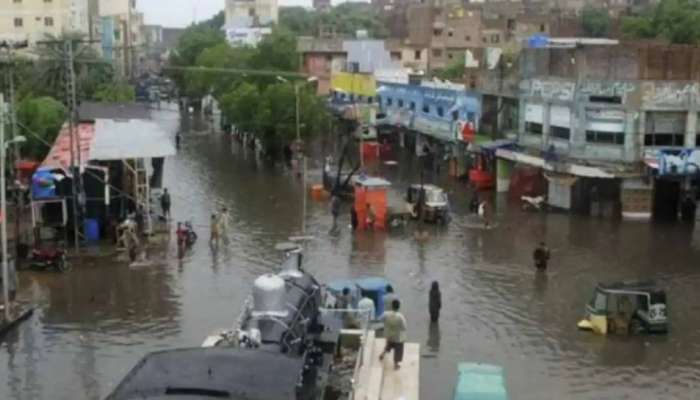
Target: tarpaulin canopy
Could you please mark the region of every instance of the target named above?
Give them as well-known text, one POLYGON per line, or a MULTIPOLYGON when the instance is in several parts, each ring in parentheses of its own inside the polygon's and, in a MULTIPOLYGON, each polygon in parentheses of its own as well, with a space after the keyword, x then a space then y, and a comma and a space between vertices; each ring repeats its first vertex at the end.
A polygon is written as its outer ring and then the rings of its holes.
POLYGON ((95 136, 91 146, 89 159, 103 161, 142 158, 151 158, 171 156, 176 154, 176 150, 170 134, 153 121, 136 119, 122 120, 96 119, 95 124, 95 136))
MULTIPOLYGON (((78 141, 80 152, 80 167, 87 166, 88 161, 106 161, 126 159, 163 157, 177 154, 170 133, 153 121, 140 119, 119 120, 103 119, 96 119, 95 122, 87 122, 78 124, 75 130, 74 140, 78 141)), ((39 169, 44 170, 61 169, 68 172, 71 163, 70 140, 70 134, 68 126, 64 125, 48 155, 42 163, 39 169)), ((78 166, 78 158, 76 153, 75 165, 78 166)))

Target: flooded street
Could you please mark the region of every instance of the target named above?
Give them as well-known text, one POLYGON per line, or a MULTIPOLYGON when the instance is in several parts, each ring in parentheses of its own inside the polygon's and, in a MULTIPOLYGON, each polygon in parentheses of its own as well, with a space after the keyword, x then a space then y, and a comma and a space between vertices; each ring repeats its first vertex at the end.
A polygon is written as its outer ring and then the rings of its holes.
MULTIPOLYGON (((462 183, 445 180, 455 215, 448 228, 428 227, 429 237, 417 240, 412 227, 389 233, 350 232, 347 204, 341 215, 341 233, 329 236, 332 220, 326 203, 308 200, 307 233, 316 237, 307 248, 306 266, 322 281, 350 276, 383 275, 394 282, 408 320, 408 339, 422 345, 421 394, 423 399, 450 399, 456 378, 456 364, 462 360, 504 365, 509 391, 513 400, 576 399, 698 399, 700 390, 700 228, 611 221, 556 214, 525 213, 502 197, 497 199, 497 227, 484 231, 474 216, 467 215, 467 194, 462 183), (667 336, 639 337, 601 337, 575 329, 596 282, 652 277, 667 290, 671 328, 667 336), (443 294, 443 310, 439 327, 430 327, 427 306, 430 281, 439 280, 443 294), (544 239, 553 251, 548 278, 535 275, 531 260, 533 248, 544 239)), ((301 232, 300 181, 282 168, 255 164, 254 157, 225 136, 194 131, 184 133, 181 154, 166 161, 164 182, 172 194, 174 219, 192 221, 201 238, 181 263, 177 260, 174 236, 159 253, 151 254, 157 265, 130 269, 125 262, 97 256, 66 274, 21 272, 22 299, 37 305, 35 315, 7 337, 0 347, 0 399, 102 399, 146 352, 176 347, 199 346, 210 331, 232 325, 256 275, 272 270, 280 258, 273 245, 301 232), (207 243, 209 214, 224 204, 232 213, 230 243, 213 253, 207 243)), ((398 166, 383 166, 382 172, 402 190, 416 173, 408 162, 400 161, 398 166)), ((314 163, 309 181, 320 182, 320 163, 314 163)), ((160 118, 177 118, 164 112, 160 118)))

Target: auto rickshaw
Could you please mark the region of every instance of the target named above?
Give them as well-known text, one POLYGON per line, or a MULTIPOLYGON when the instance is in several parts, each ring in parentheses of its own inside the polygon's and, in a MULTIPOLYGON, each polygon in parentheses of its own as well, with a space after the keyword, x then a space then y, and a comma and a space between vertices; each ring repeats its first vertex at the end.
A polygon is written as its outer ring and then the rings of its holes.
POLYGON ((438 186, 430 184, 412 184, 407 190, 406 201, 410 206, 412 210, 412 215, 414 218, 428 222, 432 222, 444 224, 449 221, 449 207, 447 194, 438 186))
POLYGON ((664 291, 656 286, 653 281, 624 281, 608 284, 598 284, 595 289, 594 295, 586 307, 585 318, 578 323, 579 328, 602 334, 612 333, 623 334, 658 333, 667 333, 668 325, 666 310, 666 295, 664 291))

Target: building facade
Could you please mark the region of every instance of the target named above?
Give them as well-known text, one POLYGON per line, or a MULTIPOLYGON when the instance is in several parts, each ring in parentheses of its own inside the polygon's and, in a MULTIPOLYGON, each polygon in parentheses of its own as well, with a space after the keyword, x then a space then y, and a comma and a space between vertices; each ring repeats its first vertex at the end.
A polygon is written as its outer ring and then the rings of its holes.
POLYGON ((136 0, 100 0, 98 6, 100 18, 99 33, 101 38, 102 54, 105 59, 113 64, 118 74, 124 77, 131 78, 141 74, 145 59, 144 22, 143 14, 136 10, 136 0))
POLYGON ((278 10, 278 0, 226 0, 225 5, 225 28, 247 28, 265 26, 272 24, 276 24, 278 21, 279 8, 278 10))
POLYGON ((28 40, 31 46, 48 35, 58 36, 63 33, 74 32, 88 35, 90 31, 89 0, 0 0, 0 40, 17 41, 28 40))
POLYGON ((637 218, 663 217, 674 218, 678 213, 681 198, 697 190, 693 169, 686 175, 678 171, 671 175, 659 167, 668 157, 691 153, 700 146, 698 115, 700 108, 700 71, 694 63, 678 62, 660 66, 657 59, 684 59, 700 60, 700 49, 686 46, 674 47, 647 47, 630 44, 614 45, 589 45, 580 43, 569 49, 525 49, 522 54, 519 94, 520 110, 517 142, 521 149, 517 151, 506 150, 499 152, 500 159, 541 169, 547 178, 549 203, 559 208, 588 214, 637 218))

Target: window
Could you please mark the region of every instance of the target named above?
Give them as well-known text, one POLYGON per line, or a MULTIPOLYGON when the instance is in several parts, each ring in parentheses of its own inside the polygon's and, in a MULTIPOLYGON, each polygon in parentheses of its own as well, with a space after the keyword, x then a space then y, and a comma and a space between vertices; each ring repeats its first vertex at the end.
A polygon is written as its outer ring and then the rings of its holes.
POLYGON ((589 101, 591 102, 600 103, 621 104, 622 100, 620 96, 589 96, 589 101))
POLYGON ((50 3, 53 1, 51 0, 44 0, 44 3, 50 3))
POLYGON ((540 32, 545 32, 546 30, 546 28, 544 24, 541 24, 540 27, 540 32))
POLYGON ((696 147, 700 147, 700 135, 696 135, 696 139, 695 144, 696 147))
POLYGON ((415 104, 416 106, 415 102, 411 101, 413 102, 410 102, 410 104, 409 109, 413 111, 415 110, 415 104))
POLYGON ((434 29, 433 32, 434 36, 441 36, 442 34, 442 29, 434 29))
POLYGON ((401 99, 399 99, 398 102, 398 106, 399 108, 403 108, 404 104, 404 101, 401 99))
POLYGON ((452 53, 448 53, 448 59, 453 59, 453 54, 452 53))
POLYGON ((44 25, 48 27, 52 27, 54 24, 53 18, 51 17, 45 17, 44 20, 44 25))
POLYGON ((374 103, 373 102, 373 97, 371 96, 370 95, 367 99, 367 103, 370 104, 374 103))
POLYGON ((430 109, 429 105, 423 105, 422 109, 423 113, 428 114, 429 114, 430 110, 430 109))
POLYGON ((465 37, 465 41, 469 42, 471 41, 471 37, 470 35, 466 35, 465 37))
POLYGON ((489 42, 488 41, 486 37, 484 37, 486 36, 482 37, 482 41, 485 43, 489 42))
POLYGON ((527 121, 525 124, 525 131, 530 134, 535 135, 542 135, 543 127, 544 126, 540 123, 532 122, 527 121))
POLYGON ((570 137, 570 129, 568 128, 556 126, 551 126, 550 128, 550 132, 553 137, 559 139, 563 139, 568 141, 570 137))
POLYGON ((18 28, 23 26, 23 22, 22 18, 14 18, 14 27, 18 28))
POLYGON ((13 3, 20 3, 23 1, 21 0, 13 0, 13 3))
POLYGON ((459 112, 456 110, 452 112, 452 119, 453 121, 457 121, 459 117, 459 112))
POLYGON ((624 132, 606 132, 590 130, 586 130, 586 142, 590 143, 611 144, 620 145, 624 144, 624 132))
POLYGON ((392 106, 393 102, 393 99, 391 98, 387 98, 387 101, 386 102, 387 106, 392 106))
POLYGON ((499 43, 500 41, 500 36, 498 34, 494 34, 492 35, 491 36, 491 43, 499 43))
POLYGON ((248 9, 248 16, 253 17, 255 16, 256 12, 255 13, 255 8, 252 8, 252 7, 248 9))
POLYGON ((390 54, 391 59, 394 60, 399 60, 399 62, 402 58, 401 52, 399 51, 392 51, 390 54))
POLYGON ((648 112, 645 126, 646 130, 644 140, 645 146, 683 146, 686 127, 687 113, 683 112, 648 112))
POLYGON ((421 51, 419 50, 415 50, 414 55, 414 59, 416 60, 420 60, 421 56, 421 51))
POLYGON ((644 139, 645 141, 645 146, 675 146, 680 147, 684 145, 684 134, 679 134, 656 133, 654 134, 646 134, 644 139))
POLYGON ((442 50, 438 49, 433 49, 432 53, 433 55, 433 57, 441 57, 442 55, 442 50))
POLYGON ((453 37, 453 31, 449 30, 451 31, 448 31, 448 37, 453 37))
POLYGON ((443 117, 444 115, 444 109, 441 107, 437 107, 437 114, 439 117, 443 117))

